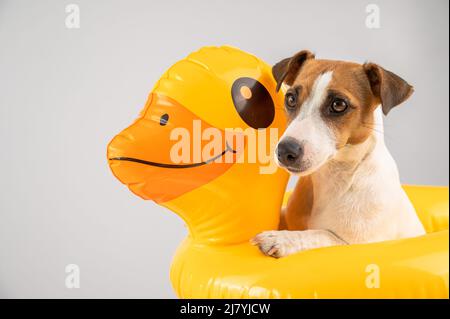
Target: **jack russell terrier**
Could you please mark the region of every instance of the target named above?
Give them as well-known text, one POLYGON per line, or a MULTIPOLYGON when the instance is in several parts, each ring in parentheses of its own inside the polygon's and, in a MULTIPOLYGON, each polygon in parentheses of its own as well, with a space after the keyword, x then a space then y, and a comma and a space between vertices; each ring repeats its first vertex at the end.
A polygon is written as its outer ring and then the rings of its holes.
POLYGON ((374 242, 423 235, 425 231, 400 183, 397 167, 384 142, 382 111, 386 116, 391 109, 405 101, 413 92, 412 86, 398 76, 373 63, 359 64, 341 61, 317 60, 310 51, 301 51, 292 57, 282 60, 273 67, 272 71, 279 88, 286 84, 285 106, 288 118, 288 126, 275 151, 277 164, 300 178, 281 216, 280 230, 262 232, 250 241, 266 255, 278 258, 305 250, 328 246, 374 242))

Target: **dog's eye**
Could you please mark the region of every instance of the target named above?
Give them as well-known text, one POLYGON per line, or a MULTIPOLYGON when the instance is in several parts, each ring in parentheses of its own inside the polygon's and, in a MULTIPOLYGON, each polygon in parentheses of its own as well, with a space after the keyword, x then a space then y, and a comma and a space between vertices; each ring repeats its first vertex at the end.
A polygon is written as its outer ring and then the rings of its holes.
POLYGON ((246 124, 255 129, 268 128, 274 120, 275 112, 274 103, 270 94, 266 88, 258 81, 254 79, 246 77, 243 77, 238 79, 233 83, 231 91, 233 102, 236 109, 241 118, 246 124))
POLYGON ((332 103, 330 107, 330 111, 333 113, 341 113, 347 110, 348 106, 347 102, 345 100, 341 99, 335 99, 332 103))
POLYGON ((287 92, 285 98, 285 104, 286 108, 290 109, 294 109, 297 105, 297 96, 296 94, 292 92, 287 92))

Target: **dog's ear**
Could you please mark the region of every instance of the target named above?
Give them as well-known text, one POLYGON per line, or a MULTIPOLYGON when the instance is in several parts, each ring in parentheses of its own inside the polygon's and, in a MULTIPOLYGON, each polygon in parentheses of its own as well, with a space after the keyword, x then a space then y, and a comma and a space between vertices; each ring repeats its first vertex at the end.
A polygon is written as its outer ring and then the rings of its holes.
POLYGON ((411 96, 414 91, 413 87, 400 77, 389 71, 384 69, 378 65, 373 63, 365 63, 363 66, 365 72, 369 80, 373 94, 379 99, 382 105, 383 114, 387 115, 391 109, 407 100, 411 96))
POLYGON ((277 84, 276 91, 278 92, 284 82, 291 86, 299 72, 305 61, 309 59, 314 59, 315 55, 309 51, 303 50, 294 55, 293 57, 284 59, 273 66, 272 73, 275 79, 277 84))

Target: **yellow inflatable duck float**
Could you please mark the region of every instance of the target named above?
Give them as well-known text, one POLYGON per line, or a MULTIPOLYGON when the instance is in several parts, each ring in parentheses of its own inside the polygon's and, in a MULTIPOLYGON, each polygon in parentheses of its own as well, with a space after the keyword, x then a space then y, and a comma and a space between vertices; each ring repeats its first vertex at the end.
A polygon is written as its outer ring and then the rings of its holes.
MULTIPOLYGON (((142 112, 137 120, 113 139, 108 146, 108 161, 113 174, 134 193, 144 199, 149 199, 177 213, 187 224, 190 233, 176 252, 170 274, 175 293, 182 298, 448 298, 449 253, 448 248, 448 188, 404 186, 429 234, 421 237, 373 244, 332 247, 307 251, 279 259, 264 256, 248 242, 257 233, 278 228, 280 208, 287 197, 285 191, 288 175, 282 170, 262 174, 261 169, 269 165, 262 155, 252 159, 245 155, 258 133, 276 128, 280 137, 285 126, 282 93, 277 93, 270 66, 258 58, 234 47, 204 47, 169 68, 154 87, 142 112), (210 148, 206 156, 195 156, 197 150, 207 147, 208 139, 199 138, 207 131, 225 133, 220 135, 222 148, 210 148), (193 143, 174 149, 174 137, 192 136, 193 143), (173 161, 181 149, 192 155, 186 160, 173 161), (244 143, 231 143, 230 136, 233 141, 242 135, 244 143), (241 128, 230 133, 226 134, 230 128, 241 128), (221 160, 227 156, 229 161, 221 160)), ((268 155, 275 141, 267 138, 263 140, 256 139, 259 154, 268 155)))

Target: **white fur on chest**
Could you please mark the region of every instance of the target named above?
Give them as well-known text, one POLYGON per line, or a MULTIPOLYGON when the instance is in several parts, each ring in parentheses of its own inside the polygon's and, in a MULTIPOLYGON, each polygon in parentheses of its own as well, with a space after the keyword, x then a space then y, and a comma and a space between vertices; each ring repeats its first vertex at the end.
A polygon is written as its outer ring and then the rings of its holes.
MULTIPOLYGON (((403 237, 402 222, 406 229, 411 229, 411 223, 417 223, 414 210, 406 197, 400 184, 397 168, 381 137, 373 136, 362 145, 354 146, 349 146, 347 150, 340 151, 336 158, 330 161, 312 175, 314 198, 312 212, 308 224, 308 229, 328 229, 338 234, 344 239, 351 243, 374 242, 380 240, 393 239, 403 237)), ((422 225, 412 225, 415 230, 419 229, 422 225)))

